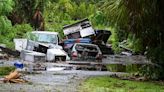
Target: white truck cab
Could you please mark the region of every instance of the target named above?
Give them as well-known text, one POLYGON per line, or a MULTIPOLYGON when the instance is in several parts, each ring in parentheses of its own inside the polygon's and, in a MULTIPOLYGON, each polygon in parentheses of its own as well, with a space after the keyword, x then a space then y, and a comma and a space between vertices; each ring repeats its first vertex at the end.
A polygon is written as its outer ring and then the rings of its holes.
MULTIPOLYGON (((59 61, 57 60, 62 61, 60 60, 65 61, 66 59, 67 53, 63 50, 62 46, 58 45, 59 41, 59 34, 57 32, 41 31, 34 31, 27 34, 27 39, 26 41, 28 42, 21 41, 27 44, 23 46, 22 45, 22 50, 20 50, 19 46, 17 45, 21 45, 20 39, 15 39, 15 43, 18 43, 15 46, 16 50, 22 51, 23 51, 23 52, 25 56, 26 52, 31 55, 35 55, 33 54, 31 54, 35 52, 36 53, 41 53, 45 54, 45 57, 46 61, 59 61)), ((36 55, 38 54, 34 54, 36 55)), ((24 58, 25 60, 25 57, 24 58)))

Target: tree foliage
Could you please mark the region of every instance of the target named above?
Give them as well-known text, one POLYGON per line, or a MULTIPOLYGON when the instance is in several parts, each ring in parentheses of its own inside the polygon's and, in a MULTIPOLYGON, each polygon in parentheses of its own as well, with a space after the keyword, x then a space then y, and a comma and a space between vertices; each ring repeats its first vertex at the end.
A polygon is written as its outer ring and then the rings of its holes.
POLYGON ((10 30, 12 26, 11 23, 6 16, 7 14, 8 16, 9 12, 11 12, 13 8, 12 9, 13 4, 14 4, 12 0, 7 0, 9 1, 1 1, 0 4, 0 33, 1 37, 0 38, 0 42, 3 43, 9 41, 7 39, 3 39, 6 37, 6 34, 10 33, 10 30))
POLYGON ((11 47, 15 46, 13 44, 13 39, 19 37, 23 37, 24 33, 24 32, 29 31, 33 30, 32 29, 30 26, 30 25, 27 24, 19 25, 12 26, 12 24, 10 20, 9 20, 7 16, 11 13, 14 5, 14 2, 11 0, 3 0, 5 1, 0 1, 0 43, 3 43, 7 45, 7 47, 11 47), (27 31, 24 31, 25 30, 27 31))
POLYGON ((163 3, 164 4, 162 0, 148 0, 150 1, 144 0, 106 0, 103 5, 102 8, 107 15, 109 16, 108 19, 109 21, 110 19, 112 23, 115 24, 121 28, 122 29, 127 31, 124 32, 127 32, 132 35, 130 39, 134 42, 133 45, 134 48, 139 48, 136 50, 143 51, 147 51, 147 57, 153 62, 159 66, 159 68, 149 69, 151 71, 157 71, 158 69, 157 78, 164 78, 164 72, 160 70, 162 70, 164 69, 163 64, 164 66, 164 57, 163 59, 164 52, 163 48, 164 46, 163 42, 164 42, 162 39, 164 39, 163 24, 164 24, 163 20, 164 16, 163 14, 164 8, 162 8, 163 3))
POLYGON ((31 22, 29 21, 33 18, 32 17, 34 14, 37 8, 39 8, 39 9, 42 13, 44 10, 44 5, 45 7, 44 3, 47 3, 45 1, 41 0, 14 0, 15 2, 15 8, 13 12, 18 14, 21 18, 23 18, 24 21, 31 22))
POLYGON ((60 33, 62 36, 63 34, 62 29, 64 25, 69 25, 67 24, 73 23, 84 18, 90 17, 94 14, 96 13, 96 6, 93 4, 89 2, 88 3, 86 2, 82 2, 81 0, 80 4, 78 1, 78 3, 73 0, 60 0, 56 1, 50 0, 47 4, 45 8, 47 10, 44 13, 44 15, 46 23, 46 30, 52 31, 56 31, 60 33))
POLYGON ((0 15, 5 15, 12 11, 13 7, 12 7, 14 4, 15 3, 11 0, 5 0, 3 1, 4 0, 0 1, 0 15))

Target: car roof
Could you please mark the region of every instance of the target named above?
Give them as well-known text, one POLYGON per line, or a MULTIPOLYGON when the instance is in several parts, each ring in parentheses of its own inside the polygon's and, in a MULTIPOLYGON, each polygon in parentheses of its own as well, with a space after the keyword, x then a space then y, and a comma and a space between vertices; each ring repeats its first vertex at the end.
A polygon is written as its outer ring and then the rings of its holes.
POLYGON ((31 33, 40 33, 49 34, 53 34, 58 35, 58 32, 54 32, 46 31, 34 31, 31 33))

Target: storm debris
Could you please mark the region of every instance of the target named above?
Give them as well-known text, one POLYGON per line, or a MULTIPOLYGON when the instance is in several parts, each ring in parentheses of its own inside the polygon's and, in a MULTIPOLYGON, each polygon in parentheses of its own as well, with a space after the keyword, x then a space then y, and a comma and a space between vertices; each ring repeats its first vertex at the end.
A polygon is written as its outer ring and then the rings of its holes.
POLYGON ((28 82, 28 81, 22 78, 20 73, 19 72, 15 70, 16 71, 11 72, 10 74, 5 76, 3 80, 4 83, 9 83, 7 82, 12 83, 24 83, 28 82))
POLYGON ((20 52, 19 52, 15 50, 10 49, 2 46, 0 46, 0 48, 2 51, 3 52, 7 54, 12 56, 17 57, 20 55, 20 52))
POLYGON ((37 63, 37 64, 34 65, 33 68, 34 71, 45 71, 47 67, 45 65, 37 63))
POLYGON ((7 59, 8 61, 9 57, 7 54, 4 54, 0 53, 0 59, 7 59))

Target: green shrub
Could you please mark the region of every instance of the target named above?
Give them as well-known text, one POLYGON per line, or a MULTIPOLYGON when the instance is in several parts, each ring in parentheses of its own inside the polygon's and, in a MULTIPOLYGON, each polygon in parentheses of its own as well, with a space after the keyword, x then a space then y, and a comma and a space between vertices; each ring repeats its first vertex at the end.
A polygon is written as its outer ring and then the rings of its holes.
POLYGON ((0 67, 0 76, 6 75, 10 73, 10 72, 15 70, 15 67, 11 66, 7 66, 5 67, 0 67))
POLYGON ((117 72, 126 72, 126 66, 121 64, 109 64, 108 66, 107 64, 107 69, 108 71, 117 72))
POLYGON ((6 44, 6 46, 10 48, 14 48, 14 46, 13 39, 16 38, 21 38, 25 37, 26 32, 32 31, 32 27, 28 24, 18 24, 20 25, 10 26, 7 31, 6 29, 5 32, 2 33, 2 31, 0 35, 1 35, 0 38, 0 43, 6 44))
POLYGON ((123 72, 134 73, 139 71, 143 65, 139 64, 129 64, 125 65, 121 64, 109 64, 108 66, 107 64, 107 69, 108 71, 117 72, 123 72))

